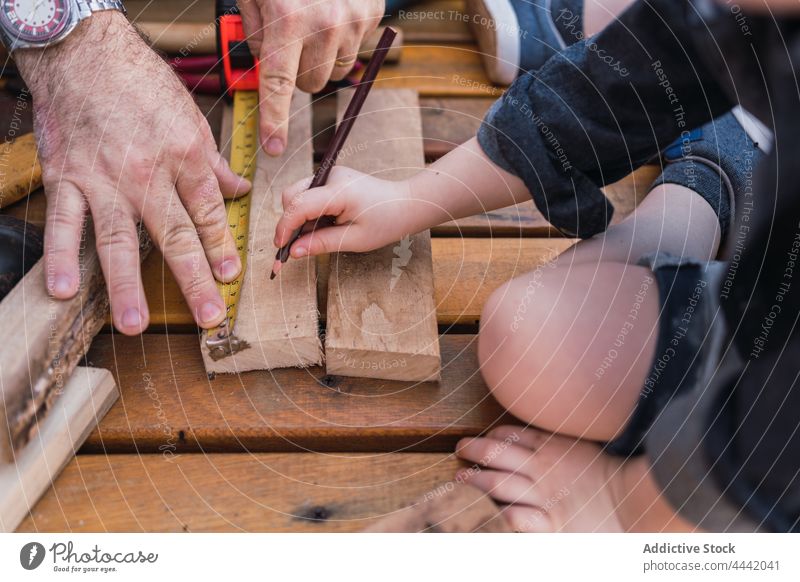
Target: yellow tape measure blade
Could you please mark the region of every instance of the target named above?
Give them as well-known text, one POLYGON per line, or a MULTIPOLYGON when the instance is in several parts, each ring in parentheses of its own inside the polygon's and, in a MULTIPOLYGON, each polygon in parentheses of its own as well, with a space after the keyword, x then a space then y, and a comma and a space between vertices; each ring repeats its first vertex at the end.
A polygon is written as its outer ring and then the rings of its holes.
MULTIPOLYGON (((217 359, 236 352, 239 348, 233 334, 236 319, 238 302, 246 268, 247 247, 249 234, 250 193, 238 198, 226 201, 227 218, 242 266, 242 271, 236 280, 226 283, 218 283, 218 287, 226 307, 226 318, 220 325, 208 331, 206 341, 212 358, 217 359)), ((254 91, 239 91, 234 94, 233 113, 233 126, 229 162, 232 170, 252 183, 255 173, 256 159, 258 151, 258 93, 254 91)))

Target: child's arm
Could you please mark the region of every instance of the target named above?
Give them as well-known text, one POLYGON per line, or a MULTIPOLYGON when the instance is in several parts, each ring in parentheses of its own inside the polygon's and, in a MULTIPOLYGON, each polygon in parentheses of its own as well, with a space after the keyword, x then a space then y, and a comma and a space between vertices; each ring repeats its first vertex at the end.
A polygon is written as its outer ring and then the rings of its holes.
POLYGON ((408 180, 395 182, 383 180, 346 168, 334 168, 326 186, 308 191, 309 179, 296 183, 283 194, 284 214, 277 226, 275 244, 280 247, 288 241, 294 229, 323 216, 336 217, 336 226, 320 228, 303 236, 292 246, 291 255, 297 257, 342 251, 365 251, 379 248, 402 238, 442 223, 530 200, 530 194, 522 181, 491 162, 479 145, 473 138, 408 180))

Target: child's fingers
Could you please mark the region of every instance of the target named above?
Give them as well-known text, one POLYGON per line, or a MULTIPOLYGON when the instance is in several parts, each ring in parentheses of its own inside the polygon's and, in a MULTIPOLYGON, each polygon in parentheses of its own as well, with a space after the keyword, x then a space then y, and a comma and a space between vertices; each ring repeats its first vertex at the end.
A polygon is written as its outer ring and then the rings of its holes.
POLYGON ((557 438, 552 434, 538 429, 509 425, 501 425, 489 431, 486 436, 511 444, 517 444, 535 451, 546 444, 550 439, 557 438))
POLYGON ((502 514, 513 531, 524 533, 551 533, 555 531, 555 526, 550 515, 543 508, 521 505, 511 505, 502 509, 502 514))
POLYGON ((290 208, 295 197, 308 190, 314 177, 310 176, 298 181, 286 188, 282 193, 282 203, 284 211, 290 208))
POLYGON ((276 233, 274 243, 276 247, 281 247, 289 241, 293 232, 309 221, 314 221, 323 216, 337 216, 343 212, 343 202, 341 197, 334 194, 329 187, 320 187, 305 192, 301 195, 296 196, 291 205, 284 212, 276 227, 276 233))
POLYGON ((456 450, 457 455, 463 459, 473 462, 485 467, 511 472, 524 471, 532 456, 531 451, 523 447, 484 437, 462 439, 457 445, 456 450))
POLYGON ((324 228, 311 232, 300 237, 291 249, 291 256, 295 258, 299 258, 307 256, 314 256, 336 252, 349 251, 354 251, 358 250, 351 240, 354 234, 352 225, 344 225, 324 228))
POLYGON ((548 500, 530 479, 520 474, 485 469, 480 471, 473 467, 460 471, 457 478, 462 480, 474 486, 492 496, 492 498, 501 503, 509 503, 525 504, 533 506, 543 506, 548 500))

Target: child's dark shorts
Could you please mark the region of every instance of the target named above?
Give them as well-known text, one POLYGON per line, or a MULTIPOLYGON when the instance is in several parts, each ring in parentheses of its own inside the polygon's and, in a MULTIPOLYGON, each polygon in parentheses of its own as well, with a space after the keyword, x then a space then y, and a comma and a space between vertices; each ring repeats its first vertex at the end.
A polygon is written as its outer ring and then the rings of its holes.
POLYGON ((725 281, 729 274, 728 262, 718 261, 699 261, 659 252, 644 256, 638 263, 653 270, 654 286, 659 295, 659 330, 656 350, 651 368, 640 393, 638 402, 622 434, 606 444, 605 451, 616 455, 627 456, 644 453, 645 438, 652 424, 672 398, 695 387, 717 363, 710 360, 717 357, 711 339, 716 336, 717 327, 724 326, 720 303, 725 292, 725 281))

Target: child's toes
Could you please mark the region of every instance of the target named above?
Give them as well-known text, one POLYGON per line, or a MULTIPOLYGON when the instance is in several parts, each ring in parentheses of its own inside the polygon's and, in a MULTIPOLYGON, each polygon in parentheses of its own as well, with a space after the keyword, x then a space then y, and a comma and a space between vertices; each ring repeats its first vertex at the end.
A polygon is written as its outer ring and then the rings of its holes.
POLYGON ((487 470, 463 470, 457 476, 457 480, 461 480, 482 490, 498 502, 505 504, 523 504, 531 506, 543 506, 547 500, 539 493, 534 483, 529 479, 521 475, 501 471, 487 470))
POLYGON ((507 442, 483 437, 462 439, 457 445, 456 450, 457 455, 466 460, 483 466, 503 471, 516 472, 524 469, 531 456, 531 451, 523 447, 514 445, 507 442))
POLYGON ((527 533, 550 533, 555 531, 555 527, 554 522, 545 510, 538 507, 519 505, 510 505, 502 510, 502 514, 513 531, 527 533))
POLYGON ((523 446, 532 450, 536 450, 545 444, 555 436, 553 434, 534 428, 528 428, 520 426, 508 425, 502 425, 491 430, 487 433, 487 437, 523 446))

